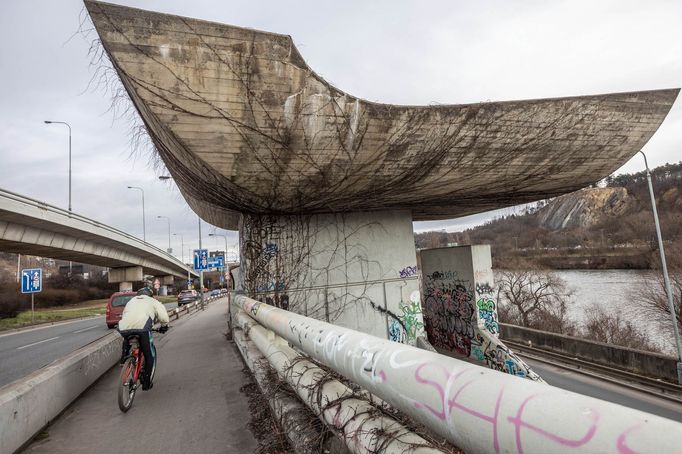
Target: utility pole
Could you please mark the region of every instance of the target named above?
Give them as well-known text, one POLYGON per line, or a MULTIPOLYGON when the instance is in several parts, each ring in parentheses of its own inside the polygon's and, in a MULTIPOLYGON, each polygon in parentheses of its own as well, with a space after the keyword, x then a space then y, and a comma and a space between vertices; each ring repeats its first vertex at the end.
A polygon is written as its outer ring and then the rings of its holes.
POLYGON ((648 186, 650 194, 655 225, 663 274, 665 287, 669 308, 671 314, 673 326, 673 332, 676 344, 678 356, 677 369, 678 383, 682 384, 682 347, 675 308, 673 301, 666 261, 656 204, 650 172, 646 156, 640 149, 639 153, 643 155, 645 162, 646 171, 648 186))

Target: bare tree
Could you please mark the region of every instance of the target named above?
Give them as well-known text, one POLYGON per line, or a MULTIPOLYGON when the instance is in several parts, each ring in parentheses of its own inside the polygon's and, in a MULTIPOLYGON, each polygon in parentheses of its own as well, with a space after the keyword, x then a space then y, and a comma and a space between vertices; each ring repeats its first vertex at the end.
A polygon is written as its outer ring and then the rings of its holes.
MULTIPOLYGON (((635 292, 631 296, 633 303, 633 307, 631 315, 633 319, 654 325, 672 345, 673 336, 672 331, 672 321, 663 278, 660 268, 655 267, 656 276, 646 282, 635 292)), ((682 245, 675 244, 667 247, 668 266, 673 304, 676 314, 677 327, 682 333, 682 245)), ((659 264, 657 252, 655 257, 650 258, 651 263, 659 264)))
POLYGON ((567 314, 567 303, 572 293, 567 287, 566 283, 558 275, 546 270, 529 269, 525 270, 503 270, 498 277, 498 310, 501 321, 531 328, 567 334, 573 334, 577 331, 574 323, 569 320, 567 314))
POLYGON ((636 323, 630 319, 626 320, 621 312, 615 311, 608 312, 602 307, 595 304, 585 309, 585 318, 583 330, 583 336, 589 339, 601 342, 642 350, 659 352, 659 348, 652 342, 646 333, 637 328, 636 323))

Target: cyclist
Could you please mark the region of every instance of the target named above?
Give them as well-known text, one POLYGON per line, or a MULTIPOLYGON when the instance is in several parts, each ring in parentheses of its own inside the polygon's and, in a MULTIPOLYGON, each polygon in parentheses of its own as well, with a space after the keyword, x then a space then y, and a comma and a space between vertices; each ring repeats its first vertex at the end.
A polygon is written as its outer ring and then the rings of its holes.
POLYGON ((141 381, 143 390, 151 389, 153 385, 152 380, 155 363, 156 352, 152 336, 152 327, 155 321, 162 323, 159 331, 164 332, 168 329, 169 317, 165 307, 157 300, 153 298, 153 291, 146 286, 137 291, 137 296, 133 297, 126 305, 118 325, 119 332, 123 337, 121 365, 129 355, 130 346, 127 339, 133 335, 138 336, 145 361, 144 372, 141 381))

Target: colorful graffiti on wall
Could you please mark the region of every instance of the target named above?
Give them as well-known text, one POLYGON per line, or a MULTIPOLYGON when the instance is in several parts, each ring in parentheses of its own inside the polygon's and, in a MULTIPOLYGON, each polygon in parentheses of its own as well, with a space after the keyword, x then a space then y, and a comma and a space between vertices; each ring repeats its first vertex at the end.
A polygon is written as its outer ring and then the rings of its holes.
POLYGON ((371 306, 376 310, 387 315, 389 320, 388 323, 388 338, 394 342, 407 343, 411 344, 415 342, 418 336, 423 334, 424 323, 423 323, 421 307, 419 300, 419 292, 415 291, 410 297, 409 303, 400 302, 399 307, 402 314, 396 314, 382 307, 370 302, 371 306))
POLYGON ((475 333, 475 310, 473 302, 474 297, 473 293, 467 290, 468 282, 455 279, 443 279, 444 273, 436 272, 424 278, 424 301, 426 329, 429 339, 435 347, 450 350, 468 357, 471 353, 471 341, 475 333))
POLYGON ((474 286, 469 281, 459 279, 456 272, 448 271, 446 272, 435 272, 424 277, 424 317, 426 332, 431 343, 437 348, 454 352, 486 364, 489 368, 536 381, 543 381, 530 368, 496 337, 499 332, 496 307, 492 288, 489 283, 478 284, 474 286))

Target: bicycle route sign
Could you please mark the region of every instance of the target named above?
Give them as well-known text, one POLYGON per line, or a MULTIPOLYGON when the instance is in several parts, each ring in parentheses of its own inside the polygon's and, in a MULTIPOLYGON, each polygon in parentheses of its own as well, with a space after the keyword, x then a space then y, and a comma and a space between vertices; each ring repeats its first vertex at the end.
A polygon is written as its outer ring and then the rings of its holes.
POLYGON ((21 293, 37 293, 42 291, 42 269, 38 268, 33 268, 31 269, 23 269, 21 272, 21 293))

